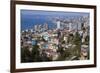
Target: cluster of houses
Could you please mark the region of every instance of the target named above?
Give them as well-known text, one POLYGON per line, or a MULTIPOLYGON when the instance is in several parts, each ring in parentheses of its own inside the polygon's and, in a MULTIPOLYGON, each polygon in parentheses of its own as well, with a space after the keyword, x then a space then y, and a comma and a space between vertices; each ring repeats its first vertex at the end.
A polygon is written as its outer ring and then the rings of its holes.
MULTIPOLYGON (((68 50, 73 49, 78 45, 73 43, 73 38, 75 37, 76 33, 80 34, 78 35, 80 38, 80 42, 81 44, 77 46, 80 46, 80 50, 79 55, 81 55, 77 58, 77 56, 76 56, 71 53, 71 57, 67 58, 69 56, 66 56, 67 60, 72 60, 76 59, 76 58, 79 60, 87 60, 89 55, 89 25, 87 20, 83 22, 79 22, 79 20, 76 24, 76 22, 72 23, 72 22, 67 23, 69 22, 66 23, 68 24, 62 24, 59 19, 56 24, 57 27, 53 29, 48 29, 48 24, 45 23, 44 25, 36 25, 35 24, 34 29, 32 29, 26 30, 21 32, 21 49, 25 49, 27 47, 30 52, 31 53, 33 49, 34 48, 32 47, 37 45, 38 46, 39 56, 41 57, 46 56, 49 60, 54 61, 59 60, 59 57, 63 55, 61 54, 65 52, 61 52, 70 49, 68 50), (78 25, 81 25, 80 29, 77 28, 79 28, 78 25), (61 26, 64 25, 63 27, 61 26), (58 49, 63 49, 61 50, 58 49), (64 26, 66 25, 66 27, 64 26), (74 24, 74 27, 73 25, 74 24)), ((45 62, 45 59, 44 60, 45 62)))

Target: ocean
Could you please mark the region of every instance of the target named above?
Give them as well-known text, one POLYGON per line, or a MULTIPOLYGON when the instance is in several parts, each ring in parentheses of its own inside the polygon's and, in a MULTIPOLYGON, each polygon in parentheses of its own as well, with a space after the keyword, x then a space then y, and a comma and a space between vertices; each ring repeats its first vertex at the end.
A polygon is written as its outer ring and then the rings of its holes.
POLYGON ((82 12, 84 13, 80 12, 82 13, 76 12, 64 12, 58 11, 60 12, 52 11, 46 11, 32 10, 23 10, 22 8, 21 13, 21 30, 31 29, 35 26, 33 25, 44 25, 45 23, 48 24, 49 29, 50 29, 56 26, 56 22, 55 24, 56 20, 56 19, 60 19, 63 20, 67 18, 68 19, 72 18, 73 17, 77 17, 78 18, 82 16, 89 16, 89 13, 86 13, 82 12))

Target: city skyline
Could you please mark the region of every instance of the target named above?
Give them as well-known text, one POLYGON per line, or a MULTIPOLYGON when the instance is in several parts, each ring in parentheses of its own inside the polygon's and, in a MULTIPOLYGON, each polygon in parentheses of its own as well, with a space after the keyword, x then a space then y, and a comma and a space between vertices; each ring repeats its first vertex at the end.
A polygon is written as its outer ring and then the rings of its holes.
POLYGON ((77 12, 66 12, 58 11, 60 12, 52 11, 47 11, 33 10, 21 10, 21 30, 31 29, 35 26, 33 25, 44 25, 46 22, 48 24, 49 28, 53 28, 51 27, 56 24, 55 22, 55 18, 56 19, 66 20, 75 18, 76 19, 80 18, 84 16, 89 16, 89 13, 77 12))

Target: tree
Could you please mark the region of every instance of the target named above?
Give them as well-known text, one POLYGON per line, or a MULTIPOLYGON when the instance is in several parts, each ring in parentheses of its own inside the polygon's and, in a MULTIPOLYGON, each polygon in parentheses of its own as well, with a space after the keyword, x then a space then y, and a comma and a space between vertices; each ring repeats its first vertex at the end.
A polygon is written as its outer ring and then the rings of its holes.
MULTIPOLYGON (((63 51, 63 53, 61 53, 57 60, 60 61, 67 60, 71 59, 70 58, 71 53, 69 49, 65 49, 67 50, 63 51)), ((61 49, 63 49, 62 47, 61 49)))
POLYGON ((76 32, 76 33, 73 40, 73 44, 77 45, 74 47, 76 48, 73 48, 72 52, 73 56, 80 56, 81 46, 81 38, 78 32, 76 32))
POLYGON ((80 45, 81 41, 81 38, 78 32, 76 32, 76 33, 73 40, 73 44, 78 45, 80 45))
POLYGON ((28 51, 28 47, 24 47, 26 48, 21 48, 21 62, 32 62, 31 54, 29 50, 28 51))
POLYGON ((32 51, 32 58, 34 62, 40 61, 39 58, 40 58, 39 53, 39 46, 38 45, 34 45, 32 51))

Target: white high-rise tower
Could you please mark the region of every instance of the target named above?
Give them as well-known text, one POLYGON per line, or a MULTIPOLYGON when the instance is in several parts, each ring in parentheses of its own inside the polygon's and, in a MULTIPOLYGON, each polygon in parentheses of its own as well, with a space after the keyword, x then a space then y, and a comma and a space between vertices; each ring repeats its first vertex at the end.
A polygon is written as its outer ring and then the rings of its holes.
POLYGON ((57 21, 57 29, 60 29, 60 21, 57 21))

